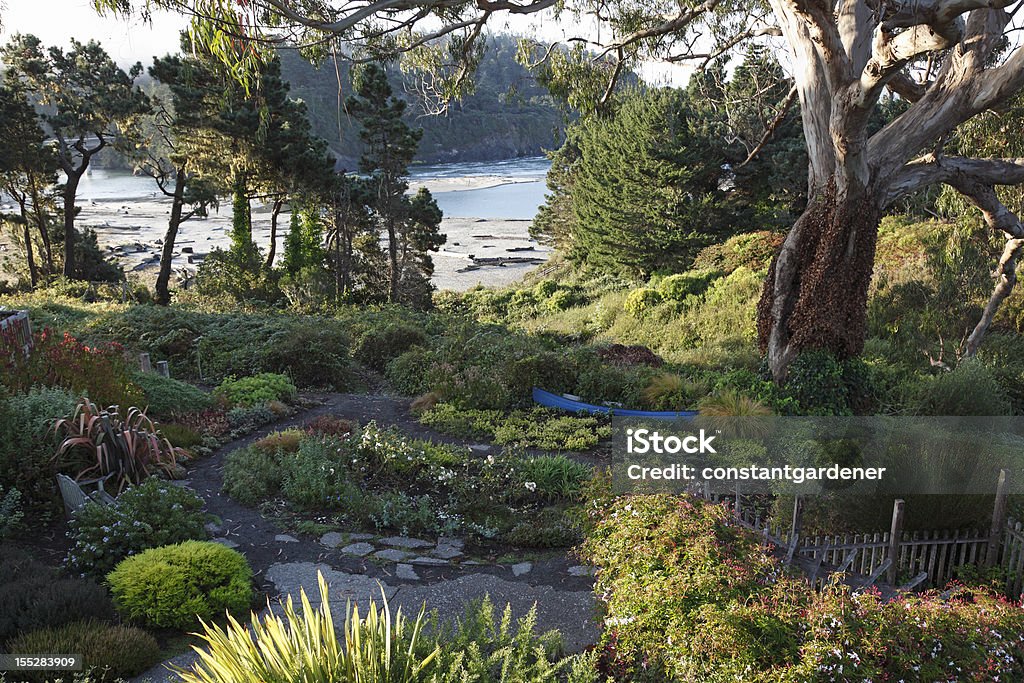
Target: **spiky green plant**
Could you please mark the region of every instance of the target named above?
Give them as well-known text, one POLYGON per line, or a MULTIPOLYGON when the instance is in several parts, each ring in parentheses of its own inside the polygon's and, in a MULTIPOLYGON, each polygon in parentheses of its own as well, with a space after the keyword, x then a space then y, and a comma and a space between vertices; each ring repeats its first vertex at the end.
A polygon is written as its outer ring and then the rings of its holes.
POLYGON ((321 605, 314 610, 304 590, 300 590, 301 613, 296 612, 291 595, 283 603, 283 617, 271 613, 261 618, 253 614, 248 629, 231 616, 226 628, 203 622, 203 633, 197 635, 205 645, 194 647, 200 658, 191 669, 177 669, 181 682, 192 683, 414 683, 425 679, 425 674, 438 655, 437 646, 427 653, 419 642, 424 619, 423 609, 411 627, 399 608, 393 615, 382 590, 382 608, 371 601, 366 617, 361 619, 357 605, 348 606, 344 631, 344 647, 336 635, 330 607, 328 588, 322 574, 318 574, 321 605))

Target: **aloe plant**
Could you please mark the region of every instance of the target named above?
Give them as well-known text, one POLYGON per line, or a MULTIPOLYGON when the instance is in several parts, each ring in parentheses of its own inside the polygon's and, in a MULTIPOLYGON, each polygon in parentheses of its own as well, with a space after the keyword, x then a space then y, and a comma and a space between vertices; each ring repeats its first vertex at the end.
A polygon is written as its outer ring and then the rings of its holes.
POLYGON ((77 475, 77 479, 114 475, 118 493, 130 484, 137 484, 158 470, 170 475, 184 451, 171 445, 169 441, 161 436, 155 424, 143 411, 132 407, 122 419, 117 406, 111 406, 103 411, 87 398, 82 398, 71 417, 57 420, 53 428, 63 439, 55 456, 57 460, 71 452, 83 453, 87 464, 77 475))
POLYGON ((440 651, 437 646, 427 653, 420 643, 424 616, 423 610, 411 625, 399 609, 393 614, 382 591, 382 605, 379 609, 372 600, 365 618, 361 617, 357 606, 348 606, 342 645, 335 633, 327 586, 322 574, 318 574, 321 603, 314 610, 304 590, 300 590, 301 613, 296 610, 290 595, 283 604, 283 616, 270 613, 262 617, 252 614, 250 626, 246 627, 229 615, 227 628, 203 622, 203 633, 195 634, 203 642, 202 646, 193 646, 200 659, 189 669, 174 669, 184 683, 409 683, 425 680, 440 651))

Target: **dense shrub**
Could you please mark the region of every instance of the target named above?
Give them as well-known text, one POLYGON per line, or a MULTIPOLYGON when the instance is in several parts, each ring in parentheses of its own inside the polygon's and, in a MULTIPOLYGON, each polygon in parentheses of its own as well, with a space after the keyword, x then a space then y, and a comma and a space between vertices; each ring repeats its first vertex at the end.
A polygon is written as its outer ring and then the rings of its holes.
POLYGON ((708 246, 700 251, 694 261, 694 268, 730 274, 739 268, 745 268, 755 272, 767 269, 771 260, 777 252, 785 238, 785 233, 765 231, 757 231, 733 236, 724 242, 708 246))
POLYGON ((166 423, 159 426, 160 434, 170 442, 173 446, 187 450, 204 443, 204 439, 203 435, 189 427, 181 424, 173 423, 166 423))
POLYGON ((89 346, 66 333, 61 336, 47 329, 35 335, 33 352, 26 357, 18 353, 4 360, 4 372, 0 374, 0 381, 14 393, 26 392, 36 386, 63 387, 72 391, 77 395, 86 395, 102 405, 140 405, 143 399, 142 392, 133 381, 134 376, 125 357, 123 348, 118 342, 89 346))
POLYGON ((976 360, 960 363, 953 371, 921 379, 912 390, 908 402, 911 412, 920 415, 943 416, 1000 416, 1012 414, 1012 407, 992 371, 976 360))
POLYGON ((223 491, 237 501, 250 506, 278 495, 283 476, 279 454, 275 451, 271 451, 253 446, 249 446, 231 452, 226 456, 223 474, 223 491))
POLYGON ((354 357, 363 364, 375 370, 383 371, 389 362, 415 346, 423 346, 426 341, 426 336, 421 329, 408 324, 394 323, 385 326, 379 329, 370 329, 361 337, 355 350, 354 357))
POLYGON ((14 487, 6 489, 0 484, 0 540, 12 537, 21 529, 24 516, 24 511, 22 505, 22 494, 14 487))
POLYGON ((26 393, 0 399, 0 482, 21 492, 23 506, 33 510, 56 509, 57 493, 54 479, 55 469, 52 459, 60 440, 52 428, 54 420, 70 414, 76 403, 74 395, 64 389, 34 387, 26 393))
POLYGON ((78 572, 100 576, 105 574, 124 558, 147 549, 193 539, 206 539, 203 500, 190 490, 152 478, 123 492, 111 506, 90 502, 78 510, 70 522, 70 535, 74 542, 67 559, 69 567, 78 572))
POLYGON ((10 651, 26 655, 80 654, 85 667, 94 669, 95 680, 110 681, 124 677, 134 677, 144 672, 160 660, 160 648, 154 637, 140 629, 126 626, 108 624, 92 620, 71 622, 63 626, 28 632, 14 639, 8 645, 10 651))
POLYGON ((209 620, 223 616, 225 611, 239 612, 249 608, 252 597, 252 571, 243 555, 218 543, 198 541, 187 542, 150 549, 121 561, 107 578, 118 611, 126 618, 159 627, 190 629, 198 625, 197 619, 209 620))
POLYGON ((598 567, 596 593, 604 596, 605 626, 601 644, 602 669, 619 680, 666 680, 717 683, 746 680, 758 683, 912 680, 1015 680, 1024 675, 1024 609, 979 590, 953 589, 948 595, 934 592, 887 601, 872 593, 858 594, 839 584, 818 594, 801 579, 787 578, 781 565, 759 541, 757 535, 735 525, 725 507, 686 497, 632 496, 613 502, 604 512, 584 546, 584 555, 598 567))
POLYGON ((69 622, 89 618, 101 620, 114 618, 113 607, 106 590, 91 580, 65 576, 57 569, 40 563, 29 556, 10 547, 0 547, 0 576, 4 577, 0 587, 0 647, 18 633, 59 626, 69 622))
POLYGON ((209 407, 211 403, 210 396, 200 389, 188 383, 165 377, 157 373, 135 373, 134 378, 135 383, 140 386, 145 396, 143 405, 147 407, 147 412, 150 416, 158 418, 170 418, 179 414, 199 412, 209 407))
POLYGON ((349 420, 332 415, 320 415, 305 423, 304 430, 309 434, 318 434, 322 436, 340 437, 344 437, 350 434, 354 431, 355 425, 349 420))
POLYGON ((658 290, 650 288, 639 288, 632 291, 627 298, 624 304, 624 308, 626 312, 635 317, 642 317, 652 309, 663 301, 663 296, 658 290))
POLYGON ((215 396, 224 400, 230 405, 244 407, 260 406, 272 401, 292 401, 297 395, 297 389, 287 376, 273 373, 262 373, 250 377, 236 378, 230 377, 224 380, 214 391, 215 396))
POLYGON ((559 289, 550 296, 544 303, 544 308, 549 311, 563 311, 585 302, 578 292, 572 289, 559 289))
POLYGON ((279 419, 279 415, 269 408, 269 403, 265 405, 256 405, 249 407, 234 407, 226 413, 225 417, 229 427, 229 435, 234 438, 247 434, 264 425, 279 419))
POLYGON ((344 388, 348 382, 348 335, 342 322, 331 318, 267 313, 240 313, 233 305, 223 313, 207 313, 176 306, 135 306, 102 314, 87 327, 90 339, 120 340, 138 350, 150 352, 155 358, 169 360, 176 373, 193 379, 251 375, 263 372, 285 373, 300 386, 344 388))
POLYGON ((664 300, 677 301, 683 301, 689 296, 702 294, 713 280, 722 274, 717 271, 709 271, 695 270, 679 274, 671 275, 662 279, 658 286, 658 290, 664 300))
POLYGON ((570 500, 577 499, 580 495, 585 483, 590 479, 592 471, 590 466, 570 459, 562 455, 555 456, 540 456, 521 460, 518 469, 518 474, 527 489, 538 497, 548 500, 566 499, 570 500))

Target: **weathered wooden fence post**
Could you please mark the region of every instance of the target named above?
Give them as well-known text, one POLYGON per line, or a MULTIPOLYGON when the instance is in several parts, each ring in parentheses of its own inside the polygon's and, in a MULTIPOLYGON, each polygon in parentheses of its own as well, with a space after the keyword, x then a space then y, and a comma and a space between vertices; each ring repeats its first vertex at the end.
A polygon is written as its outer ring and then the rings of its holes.
POLYGON ((1009 471, 1001 468, 998 481, 985 563, 986 567, 993 567, 998 561, 1001 541, 1004 534, 1007 516, 1007 500, 1009 485, 1009 471))
POLYGON ((156 365, 158 373, 166 378, 170 378, 169 367, 168 361, 158 361, 156 365))
POLYGON ((140 353, 139 356, 140 369, 142 373, 148 373, 152 372, 152 368, 151 357, 149 353, 140 353))
POLYGON ((800 537, 802 526, 802 519, 803 505, 802 496, 798 494, 794 497, 794 504, 791 531, 791 535, 785 563, 790 566, 797 551, 798 546, 800 542, 800 537))
POLYGON ((886 579, 889 584, 895 585, 897 580, 900 545, 903 530, 905 501, 897 498, 894 502, 889 541, 888 554, 888 558, 890 562, 887 572, 886 579))

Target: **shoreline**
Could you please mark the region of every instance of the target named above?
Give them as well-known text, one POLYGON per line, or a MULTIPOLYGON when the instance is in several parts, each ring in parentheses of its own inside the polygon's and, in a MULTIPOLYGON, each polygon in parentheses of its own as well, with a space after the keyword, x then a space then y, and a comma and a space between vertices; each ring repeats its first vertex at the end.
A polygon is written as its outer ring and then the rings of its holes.
MULTIPOLYGON (((511 218, 445 217, 440 230, 448 238, 439 252, 430 254, 436 268, 431 280, 437 289, 462 291, 478 285, 503 286, 521 278, 526 272, 543 264, 549 257, 551 251, 528 236, 532 220, 511 218)), ((77 200, 80 210, 76 226, 95 230, 100 248, 133 275, 151 285, 156 276, 171 200, 154 192, 147 197, 140 192, 127 192, 122 196, 97 196, 86 189, 77 200)), ((217 248, 226 248, 230 245, 231 207, 224 203, 205 218, 194 218, 182 224, 175 242, 174 273, 192 275, 206 255, 217 248)), ((410 181, 410 192, 425 187, 432 192, 463 192, 536 182, 535 178, 512 177, 495 174, 410 181)), ((254 204, 252 210, 253 240, 266 252, 270 239, 270 213, 268 205, 254 204)), ((290 220, 290 212, 284 211, 278 216, 276 260, 281 258, 290 220)), ((95 190, 106 190, 99 180, 95 190)))

